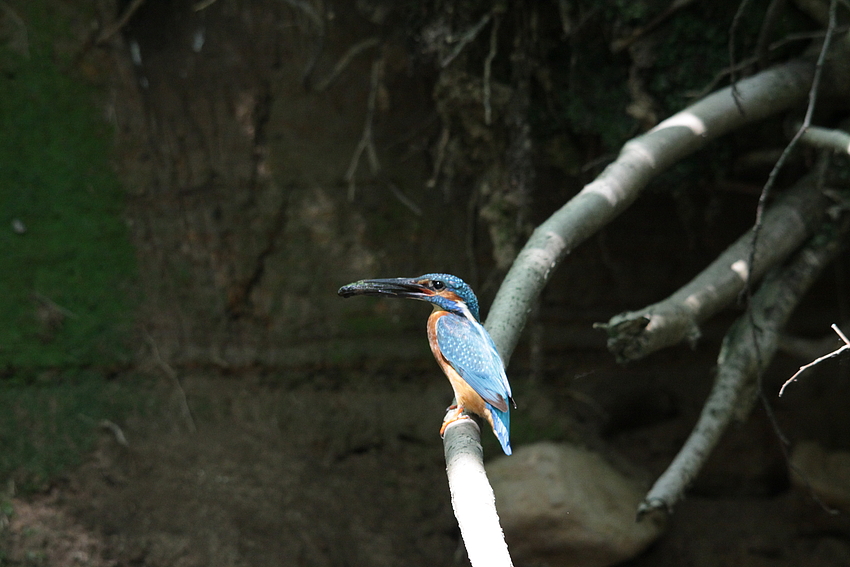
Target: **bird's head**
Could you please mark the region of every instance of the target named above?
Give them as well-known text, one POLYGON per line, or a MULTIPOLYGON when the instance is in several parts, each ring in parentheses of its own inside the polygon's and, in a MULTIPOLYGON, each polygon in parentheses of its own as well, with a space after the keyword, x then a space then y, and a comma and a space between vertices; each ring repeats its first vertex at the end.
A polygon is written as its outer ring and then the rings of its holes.
POLYGON ((338 294, 343 297, 350 297, 356 295, 400 297, 430 302, 437 308, 464 316, 469 312, 475 320, 479 322, 479 307, 477 298, 469 285, 459 278, 449 274, 433 273, 413 278, 395 278, 362 280, 342 287, 338 290, 338 294))

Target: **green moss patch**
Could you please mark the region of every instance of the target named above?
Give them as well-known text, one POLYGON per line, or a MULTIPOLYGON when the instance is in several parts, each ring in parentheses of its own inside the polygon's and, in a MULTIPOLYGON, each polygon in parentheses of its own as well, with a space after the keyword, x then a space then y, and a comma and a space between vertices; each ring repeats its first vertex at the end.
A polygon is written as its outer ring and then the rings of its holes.
POLYGON ((0 38, 0 313, 0 479, 14 478, 19 489, 37 488, 79 462, 90 448, 104 418, 119 423, 130 407, 139 405, 126 387, 105 378, 129 364, 134 298, 135 258, 124 219, 124 194, 110 163, 112 132, 94 102, 97 91, 74 73, 73 47, 54 48, 82 44, 71 36, 70 25, 55 3, 37 0, 8 4, 15 16, 5 19, 0 38))
POLYGON ((132 283, 134 276, 134 257, 123 218, 123 193, 109 161, 112 133, 94 105, 92 86, 62 70, 70 57, 56 54, 52 46, 62 26, 56 15, 41 9, 43 2, 31 2, 20 15, 27 25, 26 43, 16 40, 0 44, 0 247, 0 370, 2 378, 21 377, 29 378, 49 368, 113 367, 128 360, 127 336, 131 325, 132 283))

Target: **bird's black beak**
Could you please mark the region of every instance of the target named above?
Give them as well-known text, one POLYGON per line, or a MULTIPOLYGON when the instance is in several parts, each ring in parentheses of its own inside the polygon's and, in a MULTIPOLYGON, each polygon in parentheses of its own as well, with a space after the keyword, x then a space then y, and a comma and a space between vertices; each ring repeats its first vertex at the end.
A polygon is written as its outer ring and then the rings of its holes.
POLYGON ((339 295, 345 298, 357 295, 376 296, 386 296, 416 299, 425 299, 434 293, 415 279, 407 278, 389 278, 387 279, 373 279, 363 280, 346 285, 337 290, 339 295))

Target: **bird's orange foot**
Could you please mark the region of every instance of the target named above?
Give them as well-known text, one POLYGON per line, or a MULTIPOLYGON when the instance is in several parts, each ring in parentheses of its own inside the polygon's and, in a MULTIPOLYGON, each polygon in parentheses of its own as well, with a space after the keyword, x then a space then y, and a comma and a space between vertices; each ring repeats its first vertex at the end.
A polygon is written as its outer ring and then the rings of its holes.
POLYGON ((440 434, 443 438, 446 429, 450 424, 463 419, 472 419, 472 418, 464 414, 464 410, 463 406, 458 405, 454 405, 447 408, 450 410, 455 410, 453 414, 445 419, 440 429, 440 434))

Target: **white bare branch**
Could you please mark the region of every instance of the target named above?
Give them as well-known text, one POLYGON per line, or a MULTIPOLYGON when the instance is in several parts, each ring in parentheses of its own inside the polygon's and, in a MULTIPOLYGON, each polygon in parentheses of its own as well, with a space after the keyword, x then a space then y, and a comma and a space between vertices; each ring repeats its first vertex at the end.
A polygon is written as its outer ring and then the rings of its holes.
POLYGON ((754 256, 752 231, 745 233, 713 262, 689 282, 664 300, 639 310, 615 315, 606 325, 599 325, 608 331, 608 347, 620 361, 636 360, 662 348, 687 340, 693 343, 700 337, 699 325, 722 309, 733 303, 748 284, 759 280, 770 267, 784 260, 808 238, 818 219, 824 215, 830 202, 818 185, 816 172, 805 177, 779 201, 767 210, 761 222, 761 229, 754 256))
POLYGON ((681 499, 687 487, 700 471, 728 425, 735 417, 744 418, 751 409, 756 397, 757 377, 765 370, 778 348, 780 332, 807 290, 841 249, 842 242, 848 231, 848 223, 844 221, 838 231, 835 226, 826 226, 799 251, 794 256, 788 265, 769 274, 760 288, 753 296, 748 313, 743 314, 728 331, 718 356, 718 367, 714 385, 692 432, 669 467, 658 479, 639 508, 639 516, 656 509, 671 510, 674 504, 681 499))
POLYGON ((495 505, 495 496, 486 474, 483 464, 483 451, 480 444, 480 429, 472 419, 462 419, 447 425, 444 437, 444 449, 453 509, 458 522, 470 562, 473 567, 510 567, 512 563, 499 520, 495 505))
POLYGON ((609 165, 598 177, 536 229, 510 269, 496 297, 488 318, 488 329, 504 359, 509 359, 527 319, 527 314, 557 265, 574 248, 610 222, 631 205, 651 179, 679 160, 703 147, 712 140, 747 124, 781 112, 805 100, 813 77, 815 66, 811 61, 795 60, 769 69, 739 82, 737 88, 740 110, 730 88, 717 91, 664 121, 645 134, 626 143, 616 161, 609 165))
POLYGON ((842 130, 810 126, 801 134, 800 141, 814 147, 830 150, 837 153, 850 154, 850 134, 842 130))

